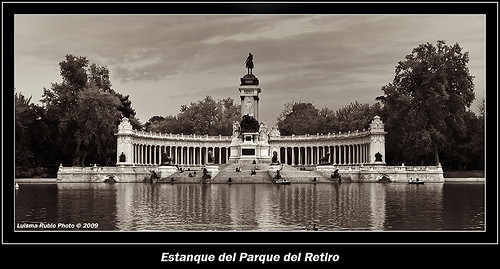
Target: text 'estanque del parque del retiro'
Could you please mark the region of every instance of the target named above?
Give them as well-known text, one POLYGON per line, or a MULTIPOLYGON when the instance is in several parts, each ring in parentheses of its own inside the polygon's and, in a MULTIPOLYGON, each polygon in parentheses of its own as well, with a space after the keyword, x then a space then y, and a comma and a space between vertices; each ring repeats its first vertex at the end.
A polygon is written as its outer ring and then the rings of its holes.
POLYGON ((97 182, 206 183, 276 183, 283 179, 288 183, 390 182, 407 182, 411 179, 419 178, 422 182, 444 182, 442 166, 387 166, 385 162, 385 136, 384 125, 379 116, 373 118, 367 130, 354 130, 347 132, 282 136, 276 126, 270 130, 265 122, 259 121, 259 102, 262 91, 257 77, 253 72, 253 56, 250 52, 246 61, 247 74, 240 78, 238 89, 241 102, 240 122, 234 122, 232 136, 222 136, 194 135, 148 132, 133 130, 127 118, 123 118, 118 127, 117 138, 117 166, 69 167, 59 166, 57 178, 58 182, 97 182))

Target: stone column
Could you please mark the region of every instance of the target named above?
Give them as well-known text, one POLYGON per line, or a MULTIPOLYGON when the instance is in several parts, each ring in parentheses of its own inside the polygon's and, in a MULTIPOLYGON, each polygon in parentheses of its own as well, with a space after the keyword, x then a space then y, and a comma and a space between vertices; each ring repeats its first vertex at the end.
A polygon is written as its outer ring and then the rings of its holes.
POLYGON ((181 146, 181 164, 185 164, 184 159, 184 146, 181 146))
POLYGON ((145 143, 143 146, 143 164, 146 165, 147 163, 147 146, 145 143))
POLYGON ((188 165, 192 165, 193 163, 192 157, 193 155, 191 151, 191 148, 193 148, 188 146, 187 149, 187 163, 188 165))
POLYGON ((136 151, 137 153, 136 148, 136 144, 133 144, 133 151, 134 149, 133 158, 133 164, 136 165, 136 151))
POLYGON ((319 164, 320 156, 320 146, 315 147, 316 149, 316 160, 315 164, 319 164))
POLYGON ((358 164, 361 164, 361 144, 359 144, 358 147, 358 164))
POLYGON ((148 157, 149 155, 148 164, 151 165, 152 163, 152 145, 148 145, 148 157))
POLYGON ((142 155, 143 148, 142 150, 142 144, 139 144, 138 147, 139 154, 138 158, 139 156, 138 160, 139 164, 143 165, 142 164, 142 158, 143 160, 142 155))
POLYGON ((347 166, 350 162, 349 158, 350 156, 350 145, 345 145, 346 153, 345 151, 346 155, 345 154, 346 158, 346 164, 347 166))
POLYGON ((198 147, 194 147, 194 164, 197 165, 198 165, 199 158, 198 149, 197 151, 198 147))
POLYGON ((173 158, 173 164, 177 164, 178 161, 176 152, 177 150, 176 151, 176 146, 172 146, 170 147, 171 153, 171 158, 173 158))
POLYGON ((154 145, 153 148, 154 149, 153 152, 154 156, 153 157, 153 164, 156 165, 157 163, 158 156, 159 150, 158 146, 156 145, 154 145))
POLYGON ((354 162, 355 153, 354 149, 354 145, 350 145, 349 147, 349 151, 350 159, 349 157, 350 164, 353 164, 354 162))
POLYGON ((329 151, 331 155, 331 160, 329 161, 333 163, 331 164, 336 164, 337 160, 336 153, 337 151, 336 146, 332 146, 330 151, 330 147, 329 150, 329 151))
POLYGON ((160 147, 161 151, 160 149, 159 160, 159 164, 160 166, 163 162, 163 158, 162 158, 164 153, 166 153, 166 146, 162 146, 160 147))

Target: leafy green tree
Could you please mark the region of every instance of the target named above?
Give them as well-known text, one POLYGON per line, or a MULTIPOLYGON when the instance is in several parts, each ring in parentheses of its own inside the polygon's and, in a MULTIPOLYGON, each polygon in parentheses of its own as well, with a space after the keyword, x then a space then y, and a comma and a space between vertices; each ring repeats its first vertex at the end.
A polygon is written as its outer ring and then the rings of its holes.
POLYGON ((466 132, 464 119, 466 111, 474 99, 474 89, 473 78, 470 74, 467 65, 469 58, 467 52, 463 53, 459 44, 449 46, 443 41, 437 41, 436 46, 430 43, 422 44, 416 48, 396 65, 394 81, 381 88, 385 94, 382 100, 387 117, 386 122, 386 129, 389 133, 388 140, 393 141, 393 145, 401 156, 401 161, 415 161, 433 155, 435 164, 440 163, 439 155, 449 143, 451 135, 462 135, 466 132))

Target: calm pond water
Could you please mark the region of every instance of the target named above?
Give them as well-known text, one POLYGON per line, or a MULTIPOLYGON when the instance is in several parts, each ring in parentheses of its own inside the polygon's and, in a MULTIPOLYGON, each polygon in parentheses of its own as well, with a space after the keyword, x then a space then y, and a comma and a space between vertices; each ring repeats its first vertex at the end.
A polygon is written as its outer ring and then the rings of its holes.
MULTIPOLYGON (((15 216, 16 230, 29 230, 31 225, 43 225, 63 223, 89 225, 85 230, 229 230, 233 231, 246 230, 280 231, 303 230, 314 220, 320 230, 484 230, 484 183, 432 183, 421 185, 412 185, 401 183, 388 183, 297 184, 287 185, 261 184, 158 184, 132 183, 110 184, 101 183, 54 183, 50 184, 21 184, 15 195, 15 216)), ((58 230, 63 227, 45 227, 50 230, 58 230)), ((65 227, 72 230, 77 228, 65 227)))

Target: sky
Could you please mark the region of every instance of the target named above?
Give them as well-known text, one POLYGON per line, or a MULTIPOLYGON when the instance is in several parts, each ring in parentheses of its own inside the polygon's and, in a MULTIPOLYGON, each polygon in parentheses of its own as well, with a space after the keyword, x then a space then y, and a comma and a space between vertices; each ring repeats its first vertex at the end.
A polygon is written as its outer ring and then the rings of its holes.
POLYGON ((42 98, 43 88, 50 88, 52 83, 62 82, 58 64, 68 54, 87 57, 90 63, 108 66, 113 90, 129 96, 137 117, 143 124, 153 116, 178 115, 181 106, 204 99, 208 95, 215 99, 232 98, 239 104, 239 90, 240 78, 247 73, 244 63, 249 52, 254 55, 254 73, 259 79, 262 91, 260 95, 260 120, 273 127, 286 102, 312 102, 318 110, 326 106, 335 110, 354 102, 374 104, 377 96, 383 95, 382 87, 393 81, 395 65, 420 44, 443 40, 449 45, 460 43, 463 52, 469 52, 469 69, 474 78, 476 98, 472 106, 473 111, 477 111, 477 102, 485 96, 485 15, 339 15, 322 15, 16 15, 14 21, 15 89, 36 103, 42 98))

